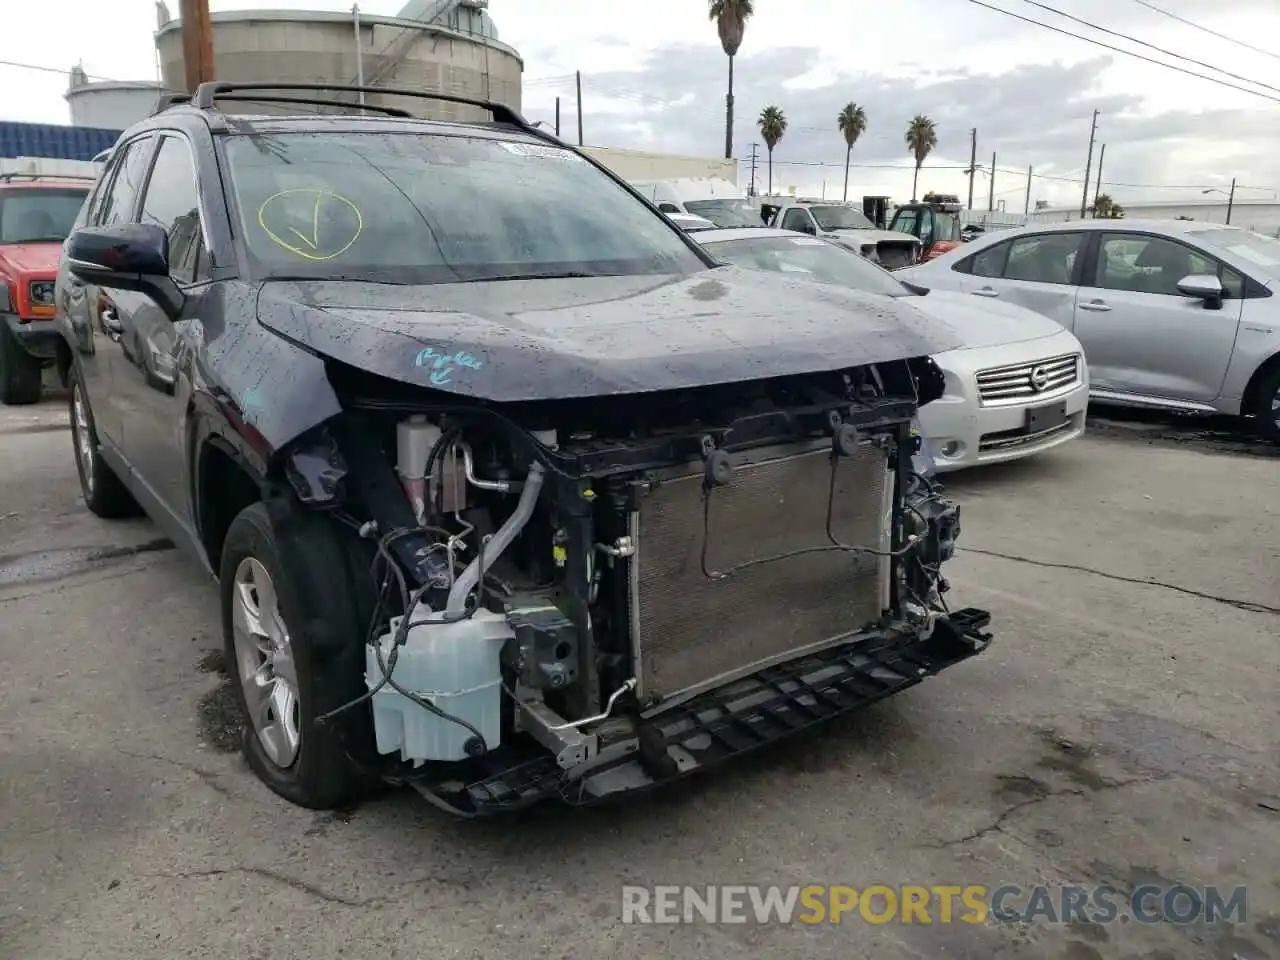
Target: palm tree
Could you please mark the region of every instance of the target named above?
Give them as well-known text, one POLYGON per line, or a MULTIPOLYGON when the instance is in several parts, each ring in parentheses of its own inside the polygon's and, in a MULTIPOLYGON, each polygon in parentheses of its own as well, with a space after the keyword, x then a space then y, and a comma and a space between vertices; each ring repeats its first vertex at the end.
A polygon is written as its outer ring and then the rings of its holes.
POLYGON ((768 106, 762 110, 757 122, 768 151, 768 195, 772 195, 772 156, 775 146, 780 142, 784 135, 787 127, 787 120, 781 109, 776 106, 768 106))
POLYGON ((1124 209, 1107 194, 1099 194, 1095 199, 1092 209, 1093 218, 1108 219, 1119 219, 1124 217, 1124 209))
POLYGON ((729 75, 726 107, 725 159, 732 158, 733 112, 734 107, 733 88, 733 77, 734 59, 742 43, 746 22, 754 14, 752 0, 709 0, 709 18, 716 22, 722 48, 729 61, 729 75))
POLYGON ((846 158, 843 199, 847 201, 848 182, 851 153, 852 148, 861 134, 866 131, 867 119, 864 108, 851 101, 842 110, 837 119, 838 128, 846 141, 846 158))
POLYGON ((905 141, 915 160, 915 172, 913 178, 912 203, 916 202, 918 175, 923 162, 937 144, 937 137, 934 121, 922 115, 916 115, 910 123, 905 134, 905 141))

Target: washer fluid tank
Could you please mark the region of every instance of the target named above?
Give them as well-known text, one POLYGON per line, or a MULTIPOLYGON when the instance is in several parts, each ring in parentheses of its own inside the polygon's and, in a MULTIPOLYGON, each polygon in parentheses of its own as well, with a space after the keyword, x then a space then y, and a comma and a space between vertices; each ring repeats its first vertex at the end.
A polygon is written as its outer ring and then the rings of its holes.
POLYGON ((375 737, 379 754, 399 752, 403 760, 418 765, 426 761, 459 761, 496 748, 501 743, 501 652, 504 644, 515 637, 504 615, 480 608, 469 619, 444 623, 445 613, 419 610, 412 613, 412 620, 393 668, 390 660, 402 618, 394 618, 387 633, 366 649, 366 683, 371 690, 384 679, 379 653, 398 686, 426 700, 475 729, 437 715, 387 684, 372 697, 375 737), (479 744, 476 731, 484 740, 479 744))

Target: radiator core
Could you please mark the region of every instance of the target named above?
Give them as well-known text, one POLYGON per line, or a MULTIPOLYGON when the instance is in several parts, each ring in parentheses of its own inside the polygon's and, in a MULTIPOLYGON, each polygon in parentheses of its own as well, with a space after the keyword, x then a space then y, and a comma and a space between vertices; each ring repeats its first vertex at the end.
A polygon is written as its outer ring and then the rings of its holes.
POLYGON ((889 564, 878 555, 814 549, 832 545, 826 531, 829 499, 832 536, 843 544, 887 550, 892 487, 885 451, 867 444, 850 457, 834 459, 834 492, 830 448, 791 453, 737 467, 730 483, 704 496, 702 472, 662 482, 640 498, 635 526, 637 553, 632 559, 633 635, 638 646, 639 690, 644 697, 670 697, 747 666, 781 658, 790 651, 853 631, 879 617, 885 602, 889 564), (704 574, 703 545, 707 571, 724 571, 743 562, 799 551, 809 551, 743 568, 720 580, 704 574))

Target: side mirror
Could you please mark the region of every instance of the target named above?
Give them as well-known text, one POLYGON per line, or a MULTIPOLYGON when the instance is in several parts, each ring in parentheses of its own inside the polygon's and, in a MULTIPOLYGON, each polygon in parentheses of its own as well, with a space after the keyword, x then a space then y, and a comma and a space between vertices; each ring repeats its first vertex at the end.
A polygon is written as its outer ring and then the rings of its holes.
POLYGON ((1185 277, 1177 283, 1177 290, 1183 295, 1203 300, 1206 309, 1220 309, 1224 298, 1224 289, 1218 277, 1213 275, 1196 275, 1192 274, 1185 277))
POLYGON ((176 319, 186 300, 170 276, 168 257, 168 236, 164 228, 151 224, 117 224, 105 227, 83 228, 72 233, 64 248, 70 273, 85 283, 143 293, 151 297, 171 319, 176 319))

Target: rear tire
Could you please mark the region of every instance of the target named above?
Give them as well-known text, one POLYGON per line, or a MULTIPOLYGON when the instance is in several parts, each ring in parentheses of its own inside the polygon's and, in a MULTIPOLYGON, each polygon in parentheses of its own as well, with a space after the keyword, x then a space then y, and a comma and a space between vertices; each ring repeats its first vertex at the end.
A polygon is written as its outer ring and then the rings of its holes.
POLYGON ((1257 401, 1254 405, 1257 431, 1262 438, 1274 443, 1280 443, 1280 366, 1275 366, 1258 384, 1256 390, 1257 401))
POLYGON ((361 771, 353 757, 364 763, 372 752, 371 710, 365 703, 323 724, 315 718, 361 696, 365 692, 363 634, 357 576, 337 530, 329 519, 303 514, 287 506, 283 535, 263 502, 243 509, 231 523, 222 548, 219 577, 225 653, 238 703, 245 720, 244 753, 250 768, 273 792, 295 804, 312 809, 335 809, 363 797, 374 779, 361 771))
POLYGON ((42 397, 42 361, 28 353, 21 345, 5 323, 0 323, 0 401, 6 405, 27 405, 37 403, 42 397))
POLYGON ((74 364, 69 371, 67 380, 70 391, 69 408, 73 449, 83 500, 90 511, 99 517, 113 519, 140 516, 143 511, 125 485, 101 456, 91 408, 74 364))

